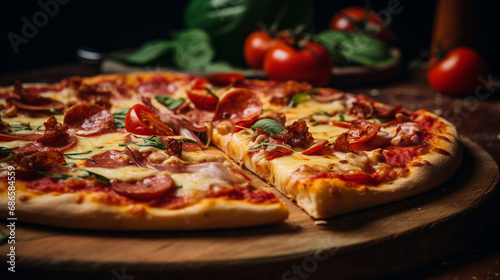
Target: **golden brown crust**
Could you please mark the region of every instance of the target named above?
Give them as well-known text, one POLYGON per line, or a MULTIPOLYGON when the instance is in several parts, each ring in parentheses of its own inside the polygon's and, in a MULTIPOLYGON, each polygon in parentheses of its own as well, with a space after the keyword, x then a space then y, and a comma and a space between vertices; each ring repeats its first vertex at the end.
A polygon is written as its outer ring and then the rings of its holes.
MULTIPOLYGON (((310 215, 315 218, 325 218, 402 199, 424 192, 442 184, 452 176, 461 163, 462 149, 458 134, 452 124, 426 111, 418 111, 417 121, 422 117, 428 116, 436 119, 440 123, 439 129, 430 131, 439 137, 432 138, 432 146, 443 151, 432 150, 426 154, 415 158, 415 162, 424 163, 407 166, 409 170, 406 175, 389 182, 373 186, 364 185, 357 187, 338 178, 321 178, 310 180, 308 176, 300 177, 300 169, 296 180, 280 179, 280 178, 290 178, 295 173, 295 169, 287 169, 282 162, 275 160, 266 161, 263 157, 252 160, 248 155, 248 147, 254 144, 250 142, 249 137, 244 137, 227 134, 232 129, 227 129, 228 123, 221 123, 215 128, 213 137, 215 145, 221 148, 230 156, 270 183, 286 196, 293 200, 310 215)), ((258 154, 253 156, 258 158, 258 154)))
MULTIPOLYGON (((191 230, 244 227, 269 224, 285 220, 288 215, 288 210, 281 202, 253 204, 245 201, 229 200, 218 198, 206 198, 195 204, 185 208, 173 210, 149 207, 141 204, 134 204, 126 206, 122 206, 91 202, 92 193, 82 199, 82 193, 32 195, 22 191, 16 191, 16 212, 17 221, 41 224, 64 228, 92 229, 101 230, 131 230, 135 231, 152 230, 191 230), (26 194, 30 195, 30 199, 20 199, 26 194)), ((5 191, 0 197, 0 204, 7 205, 7 195, 5 191)), ((7 216, 6 212, 2 211, 2 217, 7 216)))

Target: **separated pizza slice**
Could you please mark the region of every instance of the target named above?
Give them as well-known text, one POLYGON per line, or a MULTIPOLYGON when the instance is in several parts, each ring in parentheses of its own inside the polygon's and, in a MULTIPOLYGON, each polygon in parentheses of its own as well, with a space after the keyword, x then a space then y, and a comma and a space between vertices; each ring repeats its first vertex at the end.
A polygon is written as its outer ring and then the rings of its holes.
POLYGON ((324 218, 405 198, 438 186, 449 178, 459 166, 461 157, 461 145, 455 129, 449 122, 425 111, 410 112, 399 106, 391 106, 379 103, 361 95, 355 96, 328 89, 318 89, 271 96, 263 90, 251 91, 239 88, 228 91, 220 101, 214 117, 213 143, 235 160, 274 186, 295 202, 314 218, 324 218))

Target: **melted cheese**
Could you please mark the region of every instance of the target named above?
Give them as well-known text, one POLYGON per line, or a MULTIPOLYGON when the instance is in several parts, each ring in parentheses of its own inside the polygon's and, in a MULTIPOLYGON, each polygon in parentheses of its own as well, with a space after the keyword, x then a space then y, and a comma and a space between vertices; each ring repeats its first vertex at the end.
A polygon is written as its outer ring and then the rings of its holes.
POLYGON ((17 141, 1 142, 0 141, 0 146, 12 149, 20 146, 25 145, 29 143, 31 143, 31 141, 15 140, 17 141))
POLYGON ((79 103, 77 96, 77 92, 75 89, 69 88, 64 88, 63 90, 59 91, 49 91, 41 93, 40 92, 40 96, 53 99, 58 101, 66 105, 70 105, 79 103))
POLYGON ((155 170, 146 168, 142 168, 135 166, 127 166, 113 169, 96 167, 89 167, 81 168, 89 171, 103 176, 111 180, 116 180, 129 182, 132 181, 139 181, 149 177, 154 176, 158 172, 155 170))
POLYGON ((93 152, 89 155, 97 154, 105 151, 112 150, 124 151, 125 147, 119 145, 120 143, 124 143, 127 135, 120 132, 113 133, 109 133, 96 136, 89 137, 85 137, 77 136, 78 140, 78 144, 71 149, 64 153, 80 153, 85 152, 90 150, 93 152))
MULTIPOLYGON (((6 122, 9 124, 30 124, 30 126, 34 128, 39 127, 41 127, 41 129, 45 129, 43 124, 49 119, 49 117, 35 118, 23 116, 15 116, 17 117, 13 117, 3 118, 2 121, 6 122)), ((55 115, 54 117, 56 118, 58 122, 62 123, 65 116, 61 115, 55 115)), ((33 133, 33 131, 22 130, 15 133, 33 133)))
POLYGON ((175 186, 179 188, 177 191, 177 196, 182 196, 194 190, 205 191, 209 189, 210 185, 214 184, 217 185, 227 185, 228 183, 222 180, 215 178, 203 173, 179 173, 175 174, 170 175, 174 181, 175 186))
POLYGON ((315 125, 314 126, 309 123, 309 131, 315 139, 327 139, 331 142, 335 140, 338 136, 348 131, 348 129, 342 127, 330 125, 321 124, 315 125))
POLYGON ((279 111, 287 115, 287 122, 289 123, 295 120, 304 118, 321 112, 325 112, 331 115, 336 115, 334 114, 342 113, 346 111, 345 102, 341 100, 339 100, 327 103, 320 103, 313 100, 308 102, 300 103, 295 107, 289 107, 287 106, 279 109, 279 111))

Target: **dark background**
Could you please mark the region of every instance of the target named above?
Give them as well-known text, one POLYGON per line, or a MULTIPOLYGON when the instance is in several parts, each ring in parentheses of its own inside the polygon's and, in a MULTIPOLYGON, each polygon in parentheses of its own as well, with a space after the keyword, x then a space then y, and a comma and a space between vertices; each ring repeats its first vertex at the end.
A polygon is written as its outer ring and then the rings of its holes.
MULTIPOLYGON (((7 36, 11 32, 20 35, 24 23, 21 18, 25 17, 31 21, 35 13, 42 10, 37 1, 10 1, 4 4, 0 28, 0 73, 12 72, 57 64, 77 62, 76 51, 79 47, 86 46, 104 52, 108 52, 131 47, 135 47, 148 40, 168 37, 169 31, 183 27, 182 12, 187 1, 128 1, 66 0, 68 4, 59 4, 59 11, 53 17, 49 17, 47 24, 39 29, 27 44, 20 44, 18 53, 16 54, 7 36)), ((417 58, 421 51, 429 49, 435 6, 435 1, 423 1, 399 0, 402 12, 392 16, 393 30, 397 36, 395 44, 402 49, 405 62, 417 58)), ((498 75, 500 63, 498 52, 500 48, 499 39, 499 21, 497 13, 500 7, 499 2, 481 1, 479 7, 479 33, 489 41, 479 50, 486 58, 492 71, 498 75)), ((363 6, 365 1, 323 1, 315 0, 314 28, 318 31, 326 28, 332 15, 343 7, 356 5, 363 6)), ((374 12, 387 8, 389 0, 371 2, 374 12)), ((45 3, 50 0, 40 0, 45 3)))

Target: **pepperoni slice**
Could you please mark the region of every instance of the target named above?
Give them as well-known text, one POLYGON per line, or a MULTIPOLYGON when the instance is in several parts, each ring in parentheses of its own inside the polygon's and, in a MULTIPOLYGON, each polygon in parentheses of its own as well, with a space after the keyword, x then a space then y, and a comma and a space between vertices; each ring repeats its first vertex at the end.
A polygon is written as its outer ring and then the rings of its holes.
POLYGON ((134 163, 131 159, 125 152, 113 150, 112 150, 97 154, 91 157, 91 160, 87 160, 85 163, 85 166, 90 167, 115 168, 122 167, 132 165, 134 165, 134 163))
POLYGON ((68 134, 64 133, 59 135, 57 139, 51 141, 41 142, 37 141, 16 148, 17 151, 44 151, 55 150, 61 152, 63 152, 75 146, 77 142, 77 138, 73 135, 68 134))
POLYGON ((64 104, 58 101, 48 98, 42 97, 35 93, 26 90, 19 81, 16 81, 14 88, 14 91, 18 98, 13 98, 9 100, 18 108, 22 110, 31 111, 47 111, 52 109, 55 110, 62 110, 66 107, 64 104))
POLYGON ((42 134, 38 134, 34 133, 36 134, 0 134, 0 141, 8 142, 13 141, 21 140, 28 141, 34 141, 39 138, 42 137, 42 134))
POLYGON ((381 125, 377 123, 362 119, 351 122, 351 126, 348 131, 348 138, 349 144, 353 145, 354 144, 358 144, 366 142, 370 140, 380 131, 381 125))
POLYGON ((133 198, 140 199, 147 199, 156 198, 161 196, 167 193, 173 189, 174 184, 173 180, 170 175, 164 174, 160 174, 155 176, 143 179, 142 181, 130 183, 129 182, 113 181, 111 182, 111 186, 113 190, 122 195, 133 198))
POLYGON ((328 88, 317 88, 315 93, 314 93, 310 95, 312 99, 320 103, 327 103, 331 102, 335 100, 338 100, 345 96, 344 92, 341 91, 336 89, 328 88))
POLYGON ((262 104, 258 97, 252 92, 248 90, 240 88, 234 88, 226 92, 220 100, 215 111, 215 114, 213 118, 213 123, 216 124, 222 121, 228 120, 234 124, 241 121, 250 120, 260 115, 262 108, 262 104))
POLYGON ((100 133, 110 129, 114 126, 114 118, 112 114, 107 110, 105 108, 95 104, 83 103, 85 104, 79 104, 72 107, 66 112, 64 119, 64 124, 67 124, 72 131, 77 135, 82 136, 92 136, 100 133))

